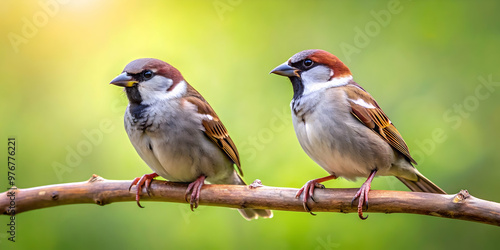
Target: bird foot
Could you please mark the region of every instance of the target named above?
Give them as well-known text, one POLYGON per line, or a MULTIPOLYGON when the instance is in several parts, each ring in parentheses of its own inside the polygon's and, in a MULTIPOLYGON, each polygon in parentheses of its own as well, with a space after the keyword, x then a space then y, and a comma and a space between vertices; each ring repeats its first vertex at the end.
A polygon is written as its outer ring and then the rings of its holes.
POLYGON ((353 198, 351 202, 351 206, 353 206, 354 201, 358 198, 359 198, 358 207, 358 215, 360 218, 360 219, 364 220, 368 218, 368 216, 364 217, 363 215, 362 208, 365 203, 366 205, 366 209, 368 209, 368 194, 371 187, 371 185, 365 182, 357 192, 353 198))
POLYGON ((362 209, 364 204, 366 205, 366 211, 368 208, 368 194, 371 188, 371 182, 376 174, 377 170, 373 170, 370 174, 366 181, 363 184, 357 192, 353 198, 351 202, 351 206, 352 208, 354 202, 358 197, 359 199, 358 205, 357 207, 358 211, 358 215, 360 219, 365 220, 369 217, 368 216, 364 217, 362 209))
POLYGON ((316 202, 313 197, 315 188, 325 188, 325 186, 317 182, 316 178, 315 180, 311 180, 309 181, 296 193, 295 198, 298 199, 303 192, 303 205, 304 209, 312 215, 315 215, 308 206, 307 202, 310 197, 312 201, 316 202))
POLYGON ((298 199, 302 193, 304 193, 303 198, 303 204, 305 211, 309 212, 311 215, 315 215, 307 205, 308 198, 310 197, 312 201, 316 202, 313 196, 315 187, 316 188, 325 188, 325 186, 319 183, 330 180, 335 179, 338 177, 336 176, 332 174, 332 175, 312 180, 308 181, 296 194, 295 198, 298 199))
POLYGON ((143 187, 146 187, 147 194, 150 196, 150 188, 152 180, 159 175, 155 173, 150 173, 152 174, 146 174, 141 177, 138 177, 134 179, 129 187, 129 191, 131 190, 132 186, 136 185, 136 190, 137 188, 136 195, 136 200, 137 204, 140 208, 144 208, 144 207, 140 205, 140 197, 142 190, 143 187))
POLYGON ((196 180, 189 184, 187 189, 185 193, 185 198, 186 202, 188 201, 187 196, 188 198, 189 193, 191 193, 190 203, 190 207, 193 212, 195 210, 194 209, 198 207, 199 203, 199 199, 201 191, 201 187, 205 184, 204 183, 206 176, 202 175, 201 176, 196 179, 196 180))

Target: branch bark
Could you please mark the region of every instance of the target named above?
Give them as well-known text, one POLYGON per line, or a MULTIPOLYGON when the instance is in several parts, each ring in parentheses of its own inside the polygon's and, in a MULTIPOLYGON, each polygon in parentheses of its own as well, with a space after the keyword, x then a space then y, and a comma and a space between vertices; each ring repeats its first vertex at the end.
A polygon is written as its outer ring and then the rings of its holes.
MULTIPOLYGON (((18 214, 27 211, 61 205, 92 203, 100 205, 106 205, 114 202, 135 201, 135 186, 130 192, 128 189, 131 181, 106 180, 94 174, 88 181, 82 182, 52 185, 23 189, 13 188, 6 192, 0 194, 0 211, 5 215, 18 214)), ((465 189, 454 195, 447 195, 413 192, 373 190, 369 194, 369 209, 364 212, 393 213, 406 213, 426 215, 471 221, 500 226, 500 204, 476 198, 469 195, 465 189)), ((296 189, 264 186, 253 188, 248 186, 230 185, 204 185, 201 192, 200 205, 204 205, 237 208, 255 208, 304 212, 301 200, 295 198, 296 189)), ((358 189, 316 189, 314 195, 316 202, 309 201, 308 206, 315 212, 337 212, 346 213, 357 212, 357 207, 351 207, 351 200, 358 189)), ((145 189, 140 201, 156 201, 186 203, 184 196, 187 184, 161 181, 154 180, 151 186, 151 196, 147 196, 145 189)))

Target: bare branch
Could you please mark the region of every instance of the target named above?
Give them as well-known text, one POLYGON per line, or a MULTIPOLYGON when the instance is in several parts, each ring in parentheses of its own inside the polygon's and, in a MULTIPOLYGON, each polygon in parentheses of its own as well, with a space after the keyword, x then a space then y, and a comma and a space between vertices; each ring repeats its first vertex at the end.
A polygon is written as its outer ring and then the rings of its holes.
MULTIPOLYGON (((365 212, 392 213, 406 213, 426 215, 471 221, 500 226, 500 204, 479 199, 471 196, 464 190, 455 195, 446 195, 412 192, 373 190, 369 194, 369 209, 365 212)), ((114 202, 135 201, 135 187, 128 191, 131 181, 124 181, 106 180, 94 174, 90 180, 83 182, 53 185, 24 189, 13 189, 0 194, 0 208, 3 214, 9 215, 15 210, 16 214, 23 212, 37 209, 70 204, 94 203, 100 205, 106 205, 114 202)), ((256 185, 256 187, 233 185, 204 185, 201 192, 200 205, 204 205, 237 208, 255 208, 304 212, 301 200, 294 198, 297 189, 262 186, 256 185)), ((357 189, 317 189, 314 196, 316 201, 308 204, 313 212, 337 212, 346 213, 357 212, 356 207, 351 207, 351 200, 357 189)), ((151 187, 151 196, 147 195, 144 189, 141 201, 156 201, 186 203, 184 196, 187 184, 161 181, 153 181, 151 187)))

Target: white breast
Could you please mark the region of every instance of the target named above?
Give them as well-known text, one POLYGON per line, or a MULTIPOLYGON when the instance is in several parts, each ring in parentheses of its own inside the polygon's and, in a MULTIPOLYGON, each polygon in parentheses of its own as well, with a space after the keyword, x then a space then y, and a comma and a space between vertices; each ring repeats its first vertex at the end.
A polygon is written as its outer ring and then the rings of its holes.
POLYGON ((351 109, 347 101, 347 97, 344 91, 338 88, 331 88, 325 91, 317 92, 302 97, 298 105, 292 106, 292 118, 297 137, 304 151, 319 165, 331 174, 354 181, 358 177, 367 177, 373 169, 378 168, 380 176, 387 174, 395 157, 390 146, 372 131, 362 124, 350 113, 351 109))
POLYGON ((214 183, 227 181, 233 174, 233 164, 225 154, 212 142, 206 137, 201 129, 201 117, 194 116, 183 113, 188 111, 182 109, 179 102, 174 100, 169 100, 153 106, 148 112, 155 115, 151 126, 144 131, 132 126, 130 122, 131 118, 127 110, 125 117, 125 126, 131 142, 138 153, 153 171, 170 181, 183 182, 192 182, 202 174, 207 176, 207 181, 214 183))

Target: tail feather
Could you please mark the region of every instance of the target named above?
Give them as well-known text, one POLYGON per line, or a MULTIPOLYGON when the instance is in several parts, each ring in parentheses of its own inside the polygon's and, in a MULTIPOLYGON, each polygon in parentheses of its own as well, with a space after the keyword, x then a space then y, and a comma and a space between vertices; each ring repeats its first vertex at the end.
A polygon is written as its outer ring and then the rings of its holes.
POLYGON ((250 220, 260 218, 258 217, 265 218, 272 218, 273 216, 273 214, 271 210, 261 209, 251 209, 247 208, 245 209, 238 209, 238 210, 240 213, 246 220, 250 220))
MULTIPOLYGON (((240 213, 246 220, 250 220, 259 218, 272 218, 273 214, 271 210, 263 209, 257 209, 245 208, 243 209, 237 209, 240 213)), ((233 179, 225 183, 231 182, 231 184, 240 185, 247 185, 244 180, 240 177, 236 171, 235 170, 232 178, 233 179)))
POLYGON ((446 194, 446 192, 417 171, 416 173, 417 177, 417 181, 409 180, 402 177, 395 177, 397 178, 403 183, 411 190, 415 192, 424 192, 431 193, 446 194))

